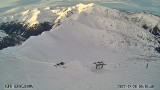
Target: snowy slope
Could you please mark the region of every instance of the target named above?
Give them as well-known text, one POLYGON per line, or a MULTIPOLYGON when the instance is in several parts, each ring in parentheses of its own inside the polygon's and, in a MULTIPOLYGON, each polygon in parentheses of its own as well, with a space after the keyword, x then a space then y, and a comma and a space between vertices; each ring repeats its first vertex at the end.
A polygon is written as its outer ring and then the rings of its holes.
MULTIPOLYGON (((60 62, 61 61, 53 62, 49 62, 45 61, 45 58, 43 61, 39 61, 27 58, 23 56, 18 56, 18 57, 11 53, 8 55, 1 53, 0 68, 0 77, 1 75, 0 89, 4 90, 4 85, 7 84, 20 84, 33 85, 33 90, 45 90, 43 89, 52 90, 107 90, 105 89, 114 90, 119 90, 118 85, 154 85, 154 90, 159 90, 160 86, 159 87, 160 80, 158 79, 160 74, 159 69, 159 57, 142 57, 136 58, 138 57, 126 58, 129 56, 122 56, 124 55, 118 56, 111 52, 107 53, 104 54, 108 56, 106 58, 102 57, 89 59, 86 60, 82 57, 72 61, 67 62, 66 59, 62 59, 64 60, 66 64, 65 65, 61 67, 61 66, 56 68, 54 65, 58 62, 60 62), (104 62, 108 64, 101 70, 96 70, 94 65, 92 63, 95 61, 102 59, 104 60, 104 62), (149 63, 149 65, 147 69, 146 68, 147 63, 149 63), (113 54, 113 56, 109 56, 109 54, 113 54), (150 60, 151 59, 152 60, 148 62, 145 60, 150 60), (152 61, 153 60, 157 60, 156 61, 152 61), (116 57, 117 59, 113 58, 116 57)), ((96 56, 98 56, 103 53, 98 53, 100 54, 96 54, 96 56)), ((52 61, 55 61, 55 58, 52 58, 52 61)), ((139 88, 135 90, 141 90, 141 88, 139 88)), ((74 53, 73 56, 75 55, 74 53)))
MULTIPOLYGON (((159 46, 158 42, 155 38, 155 36, 140 26, 144 23, 148 25, 146 22, 153 24, 153 27, 155 24, 149 19, 145 18, 145 20, 139 19, 145 22, 141 23, 133 19, 135 14, 120 11, 112 9, 102 7, 98 5, 92 4, 86 5, 80 4, 75 6, 66 8, 58 8, 53 11, 50 7, 45 9, 51 9, 52 12, 58 14, 55 22, 60 23, 60 26, 53 27, 52 30, 44 32, 38 36, 32 36, 21 45, 22 46, 10 47, 1 51, 0 52, 0 72, 0 76, 3 82, 0 82, 0 89, 4 89, 4 84, 33 84, 34 87, 33 90, 97 90, 119 90, 118 85, 155 85, 154 90, 159 90, 160 86, 159 85, 160 82, 159 75, 160 64, 159 59, 160 58, 159 53, 155 52, 155 47, 159 46), (100 70, 96 70, 93 63, 97 61, 102 61, 107 64, 104 68, 100 70), (62 61, 66 63, 64 66, 54 67, 55 64, 62 61)), ((157 18, 159 17, 153 16, 157 18)), ((136 90, 140 90, 139 88, 136 90)))

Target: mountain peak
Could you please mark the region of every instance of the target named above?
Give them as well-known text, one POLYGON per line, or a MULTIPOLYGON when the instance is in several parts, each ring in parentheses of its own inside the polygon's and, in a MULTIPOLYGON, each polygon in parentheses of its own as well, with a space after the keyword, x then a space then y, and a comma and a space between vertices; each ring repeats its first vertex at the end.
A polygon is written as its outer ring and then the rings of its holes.
POLYGON ((90 8, 88 7, 93 7, 97 4, 93 3, 87 4, 80 3, 75 6, 78 7, 79 9, 90 8))

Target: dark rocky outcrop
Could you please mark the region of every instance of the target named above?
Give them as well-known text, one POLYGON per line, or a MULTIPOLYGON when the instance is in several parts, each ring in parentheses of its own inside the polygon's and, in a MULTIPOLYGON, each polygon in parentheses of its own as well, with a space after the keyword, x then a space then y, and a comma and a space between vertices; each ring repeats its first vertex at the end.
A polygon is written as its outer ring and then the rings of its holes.
MULTIPOLYGON (((159 30, 158 26, 156 26, 153 28, 149 29, 149 28, 146 24, 141 27, 147 30, 148 28, 149 30, 149 32, 156 36, 158 42, 160 45, 160 28, 159 30)), ((156 51, 160 53, 160 47, 156 47, 155 50, 156 51)))
POLYGON ((159 53, 160 53, 160 47, 156 47, 155 50, 156 51, 159 53))
POLYGON ((12 21, 10 22, 2 23, 0 26, 0 30, 4 30, 5 33, 9 35, 7 36, 2 38, 0 42, 0 50, 2 50, 4 48, 11 46, 19 45, 26 40, 31 36, 36 36, 40 34, 45 31, 49 31, 52 27, 54 25, 48 22, 46 22, 38 24, 33 25, 35 26, 29 27, 29 25, 19 22, 16 22, 12 21))
POLYGON ((148 29, 148 26, 146 24, 142 26, 144 29, 148 29))
POLYGON ((0 50, 3 50, 1 49, 6 48, 10 46, 13 46, 22 44, 22 41, 23 43, 26 39, 21 36, 16 34, 12 34, 12 35, 4 37, 0 42, 0 50))
POLYGON ((152 30, 152 32, 151 32, 153 35, 160 36, 160 30, 156 25, 152 30))

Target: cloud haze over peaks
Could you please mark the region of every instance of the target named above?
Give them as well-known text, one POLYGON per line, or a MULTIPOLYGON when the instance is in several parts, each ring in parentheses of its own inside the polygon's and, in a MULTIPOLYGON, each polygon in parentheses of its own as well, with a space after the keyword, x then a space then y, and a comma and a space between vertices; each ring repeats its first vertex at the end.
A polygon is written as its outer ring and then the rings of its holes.
POLYGON ((112 8, 123 10, 136 11, 143 11, 151 13, 160 14, 160 0, 0 0, 0 16, 2 16, 12 14, 28 9, 37 7, 40 8, 38 7, 53 6, 70 6, 75 5, 79 3, 94 3, 102 5, 107 7, 112 8))

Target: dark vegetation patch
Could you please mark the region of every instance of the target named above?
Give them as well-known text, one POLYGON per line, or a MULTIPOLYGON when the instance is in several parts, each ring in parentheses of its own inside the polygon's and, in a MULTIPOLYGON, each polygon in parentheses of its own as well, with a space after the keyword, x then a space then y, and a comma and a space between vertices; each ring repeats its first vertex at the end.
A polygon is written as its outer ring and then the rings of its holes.
MULTIPOLYGON (((150 34, 151 33, 157 37, 158 38, 160 38, 160 28, 159 30, 158 26, 153 27, 155 28, 150 29, 149 28, 146 24, 142 26, 142 28, 147 29, 149 29, 150 34)), ((160 47, 156 47, 155 50, 156 51, 159 53, 160 53, 160 47)), ((157 39, 159 44, 160 44, 160 43, 159 39, 157 39)))

